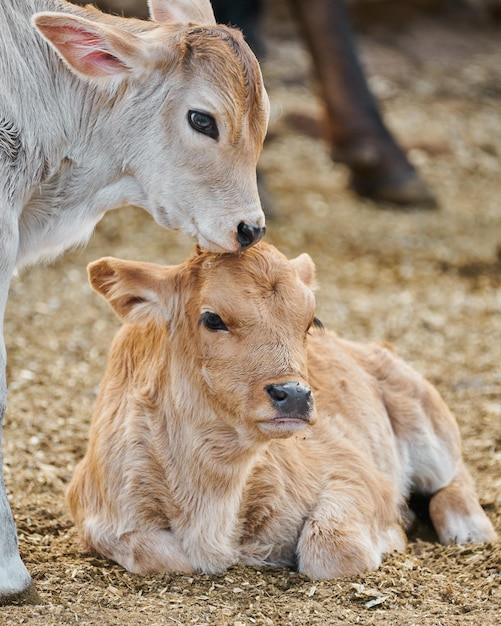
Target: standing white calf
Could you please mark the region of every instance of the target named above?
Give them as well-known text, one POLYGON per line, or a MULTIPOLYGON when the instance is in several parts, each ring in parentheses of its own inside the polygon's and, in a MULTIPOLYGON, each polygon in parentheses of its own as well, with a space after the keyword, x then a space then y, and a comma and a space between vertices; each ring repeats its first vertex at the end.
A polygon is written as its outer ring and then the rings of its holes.
MULTIPOLYGON (((201 246, 216 251, 236 251, 254 244, 264 234, 264 218, 258 197, 255 169, 267 127, 268 102, 257 62, 238 31, 216 25, 209 0, 150 0, 151 22, 106 15, 95 9, 77 7, 62 0, 0 0, 0 321, 1 325, 13 268, 56 256, 68 247, 85 242, 105 211, 129 204, 143 207, 163 227, 179 229, 196 238, 201 246)), ((0 471, 0 604, 31 589, 30 577, 18 554, 16 531, 0 471)), ((4 341, 0 337, 0 426, 6 402, 4 341)))

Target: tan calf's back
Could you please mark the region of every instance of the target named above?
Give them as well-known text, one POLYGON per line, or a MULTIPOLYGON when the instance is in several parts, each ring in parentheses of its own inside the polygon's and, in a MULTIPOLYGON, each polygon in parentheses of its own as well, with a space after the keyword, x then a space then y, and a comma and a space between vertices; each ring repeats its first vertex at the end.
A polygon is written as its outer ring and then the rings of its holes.
POLYGON ((387 347, 348 342, 321 328, 315 317, 313 296, 314 266, 307 254, 290 261, 269 245, 259 244, 242 256, 201 253, 180 266, 166 267, 107 258, 90 265, 90 283, 109 302, 124 323, 114 342, 92 421, 88 451, 76 469, 67 498, 83 543, 134 572, 190 571, 219 572, 236 563, 294 566, 314 578, 332 578, 377 568, 386 552, 405 547, 403 510, 412 489, 431 496, 430 512, 441 542, 490 541, 496 536, 480 505, 462 459, 457 424, 434 388, 387 347))

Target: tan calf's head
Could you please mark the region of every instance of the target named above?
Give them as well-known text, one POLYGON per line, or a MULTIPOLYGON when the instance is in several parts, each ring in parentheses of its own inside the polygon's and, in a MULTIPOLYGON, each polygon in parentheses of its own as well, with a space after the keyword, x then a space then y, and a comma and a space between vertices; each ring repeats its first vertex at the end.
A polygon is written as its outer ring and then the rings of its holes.
POLYGON ((33 23, 75 76, 93 91, 91 115, 82 115, 95 137, 110 137, 98 148, 110 152, 110 159, 120 164, 119 174, 134 180, 137 187, 137 203, 151 213, 158 223, 168 228, 179 229, 198 240, 201 247, 218 252, 235 252, 253 245, 263 236, 265 221, 257 189, 256 166, 267 129, 269 105, 258 63, 239 30, 216 25, 209 0, 149 0, 152 21, 121 18, 90 9, 75 8, 65 13, 45 12, 34 15, 33 23))
MULTIPOLYGON (((158 387, 164 387, 170 404, 191 405, 190 414, 202 411, 224 421, 252 440, 263 440, 273 437, 287 437, 315 421, 315 410, 307 380, 306 337, 311 325, 319 322, 314 315, 314 296, 310 287, 314 279, 314 264, 306 253, 290 262, 272 246, 261 243, 241 256, 200 252, 184 264, 167 267, 106 257, 89 265, 89 276, 92 287, 105 298, 125 324, 121 332, 125 351, 139 342, 132 339, 135 332, 144 333, 146 328, 157 338, 149 343, 157 346, 158 354, 142 354, 130 369, 147 371, 158 377, 160 370, 168 372, 165 380, 155 381, 158 387), (169 360, 169 366, 159 366, 159 361, 169 360), (130 340, 124 339, 128 332, 130 340)), ((134 361, 130 354, 118 354, 118 358, 134 361)))

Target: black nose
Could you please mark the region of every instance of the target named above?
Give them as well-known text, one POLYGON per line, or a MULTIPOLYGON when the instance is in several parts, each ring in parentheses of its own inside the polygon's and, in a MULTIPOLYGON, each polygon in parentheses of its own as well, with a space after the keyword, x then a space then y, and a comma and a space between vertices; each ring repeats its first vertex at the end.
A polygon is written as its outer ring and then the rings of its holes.
POLYGON ((265 387, 265 390, 268 394, 274 406, 283 414, 292 417, 304 418, 311 412, 313 405, 312 393, 310 388, 297 382, 290 382, 281 384, 271 384, 265 387))
POLYGON ((238 233, 237 238, 238 242, 242 248, 246 248, 250 247, 255 244, 264 236, 266 229, 265 227, 251 226, 243 222, 238 225, 238 233))

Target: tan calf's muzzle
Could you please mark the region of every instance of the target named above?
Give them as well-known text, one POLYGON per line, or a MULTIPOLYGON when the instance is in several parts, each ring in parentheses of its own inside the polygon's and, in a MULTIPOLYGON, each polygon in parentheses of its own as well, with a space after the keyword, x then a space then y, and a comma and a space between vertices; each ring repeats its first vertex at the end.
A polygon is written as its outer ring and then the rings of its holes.
POLYGON ((297 382, 286 382, 288 383, 266 385, 265 390, 273 405, 278 411, 281 416, 290 418, 301 419, 307 422, 310 421, 313 405, 313 396, 310 388, 297 382))
POLYGON ((254 226, 249 225, 242 221, 238 226, 237 240, 241 247, 241 249, 249 248, 261 240, 264 235, 266 231, 266 227, 254 226))

